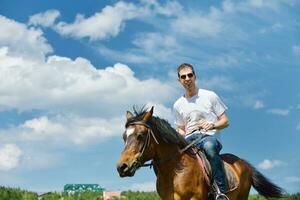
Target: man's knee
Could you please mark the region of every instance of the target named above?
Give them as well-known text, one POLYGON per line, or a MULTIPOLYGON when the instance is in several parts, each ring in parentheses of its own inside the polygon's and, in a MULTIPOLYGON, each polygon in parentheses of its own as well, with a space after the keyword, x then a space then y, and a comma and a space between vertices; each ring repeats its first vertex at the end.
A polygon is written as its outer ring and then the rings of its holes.
POLYGON ((205 153, 208 158, 211 158, 219 154, 220 150, 220 145, 219 145, 217 140, 208 140, 203 143, 202 147, 205 153))

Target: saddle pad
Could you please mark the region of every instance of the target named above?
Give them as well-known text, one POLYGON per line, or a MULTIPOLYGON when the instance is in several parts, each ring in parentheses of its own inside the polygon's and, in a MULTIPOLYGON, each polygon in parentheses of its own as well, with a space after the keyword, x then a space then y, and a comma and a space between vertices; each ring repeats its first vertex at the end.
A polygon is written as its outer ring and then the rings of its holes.
MULTIPOLYGON (((234 170, 230 164, 224 161, 223 161, 225 172, 229 188, 229 190, 228 192, 235 190, 239 185, 239 181, 237 176, 234 170)), ((209 177, 211 181, 212 179, 211 167, 210 164, 205 155, 202 151, 198 151, 199 158, 198 156, 197 156, 198 162, 202 162, 204 169, 201 166, 202 171, 207 174, 208 178, 209 177)), ((210 183, 209 185, 211 185, 210 183)))

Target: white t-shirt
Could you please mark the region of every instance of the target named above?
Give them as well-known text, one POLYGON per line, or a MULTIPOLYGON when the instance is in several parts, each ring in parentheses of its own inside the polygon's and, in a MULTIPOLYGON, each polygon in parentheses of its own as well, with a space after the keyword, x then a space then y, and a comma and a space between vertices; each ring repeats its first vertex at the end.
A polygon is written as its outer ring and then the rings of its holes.
MULTIPOLYGON (((212 91, 207 90, 203 89, 199 89, 197 94, 190 98, 187 98, 183 96, 178 99, 174 104, 173 108, 175 113, 175 126, 185 126, 185 133, 190 133, 199 128, 195 125, 200 121, 198 120, 203 119, 209 122, 214 123, 218 121, 218 117, 225 112, 227 108, 218 96, 212 91)), ((219 134, 214 130, 208 130, 203 134, 214 135, 219 139, 219 134)))

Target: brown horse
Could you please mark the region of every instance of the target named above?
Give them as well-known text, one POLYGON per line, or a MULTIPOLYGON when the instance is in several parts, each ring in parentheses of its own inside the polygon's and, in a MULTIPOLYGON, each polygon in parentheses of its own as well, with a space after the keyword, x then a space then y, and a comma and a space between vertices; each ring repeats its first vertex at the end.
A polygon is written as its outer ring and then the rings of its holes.
MULTIPOLYGON (((144 163, 151 160, 157 177, 156 187, 159 195, 163 200, 204 200, 208 199, 208 195, 210 188, 205 179, 203 172, 200 168, 198 162, 190 149, 184 152, 181 151, 188 145, 184 138, 173 129, 168 122, 152 115, 153 111, 153 106, 148 113, 145 109, 138 112, 134 109, 135 115, 127 110, 127 121, 125 126, 126 130, 123 135, 125 143, 125 147, 117 164, 117 169, 121 177, 129 176, 133 176, 136 170, 140 168, 144 163)), ((230 200, 247 200, 251 186, 252 186, 262 195, 267 198, 272 197, 281 197, 282 193, 282 189, 272 183, 252 166, 247 162, 231 154, 222 155, 223 160, 231 165, 235 172, 238 178, 239 186, 232 191, 226 193, 230 200)))

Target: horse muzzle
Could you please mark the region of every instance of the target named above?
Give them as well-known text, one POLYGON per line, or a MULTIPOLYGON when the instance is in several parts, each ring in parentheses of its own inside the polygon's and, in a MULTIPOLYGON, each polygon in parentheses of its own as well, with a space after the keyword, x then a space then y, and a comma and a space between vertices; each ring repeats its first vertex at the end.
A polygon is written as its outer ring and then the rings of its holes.
POLYGON ((136 171, 141 165, 142 164, 138 161, 136 160, 131 164, 129 164, 125 162, 121 163, 120 162, 117 166, 117 170, 121 178, 122 177, 130 177, 134 176, 134 175, 136 171))

